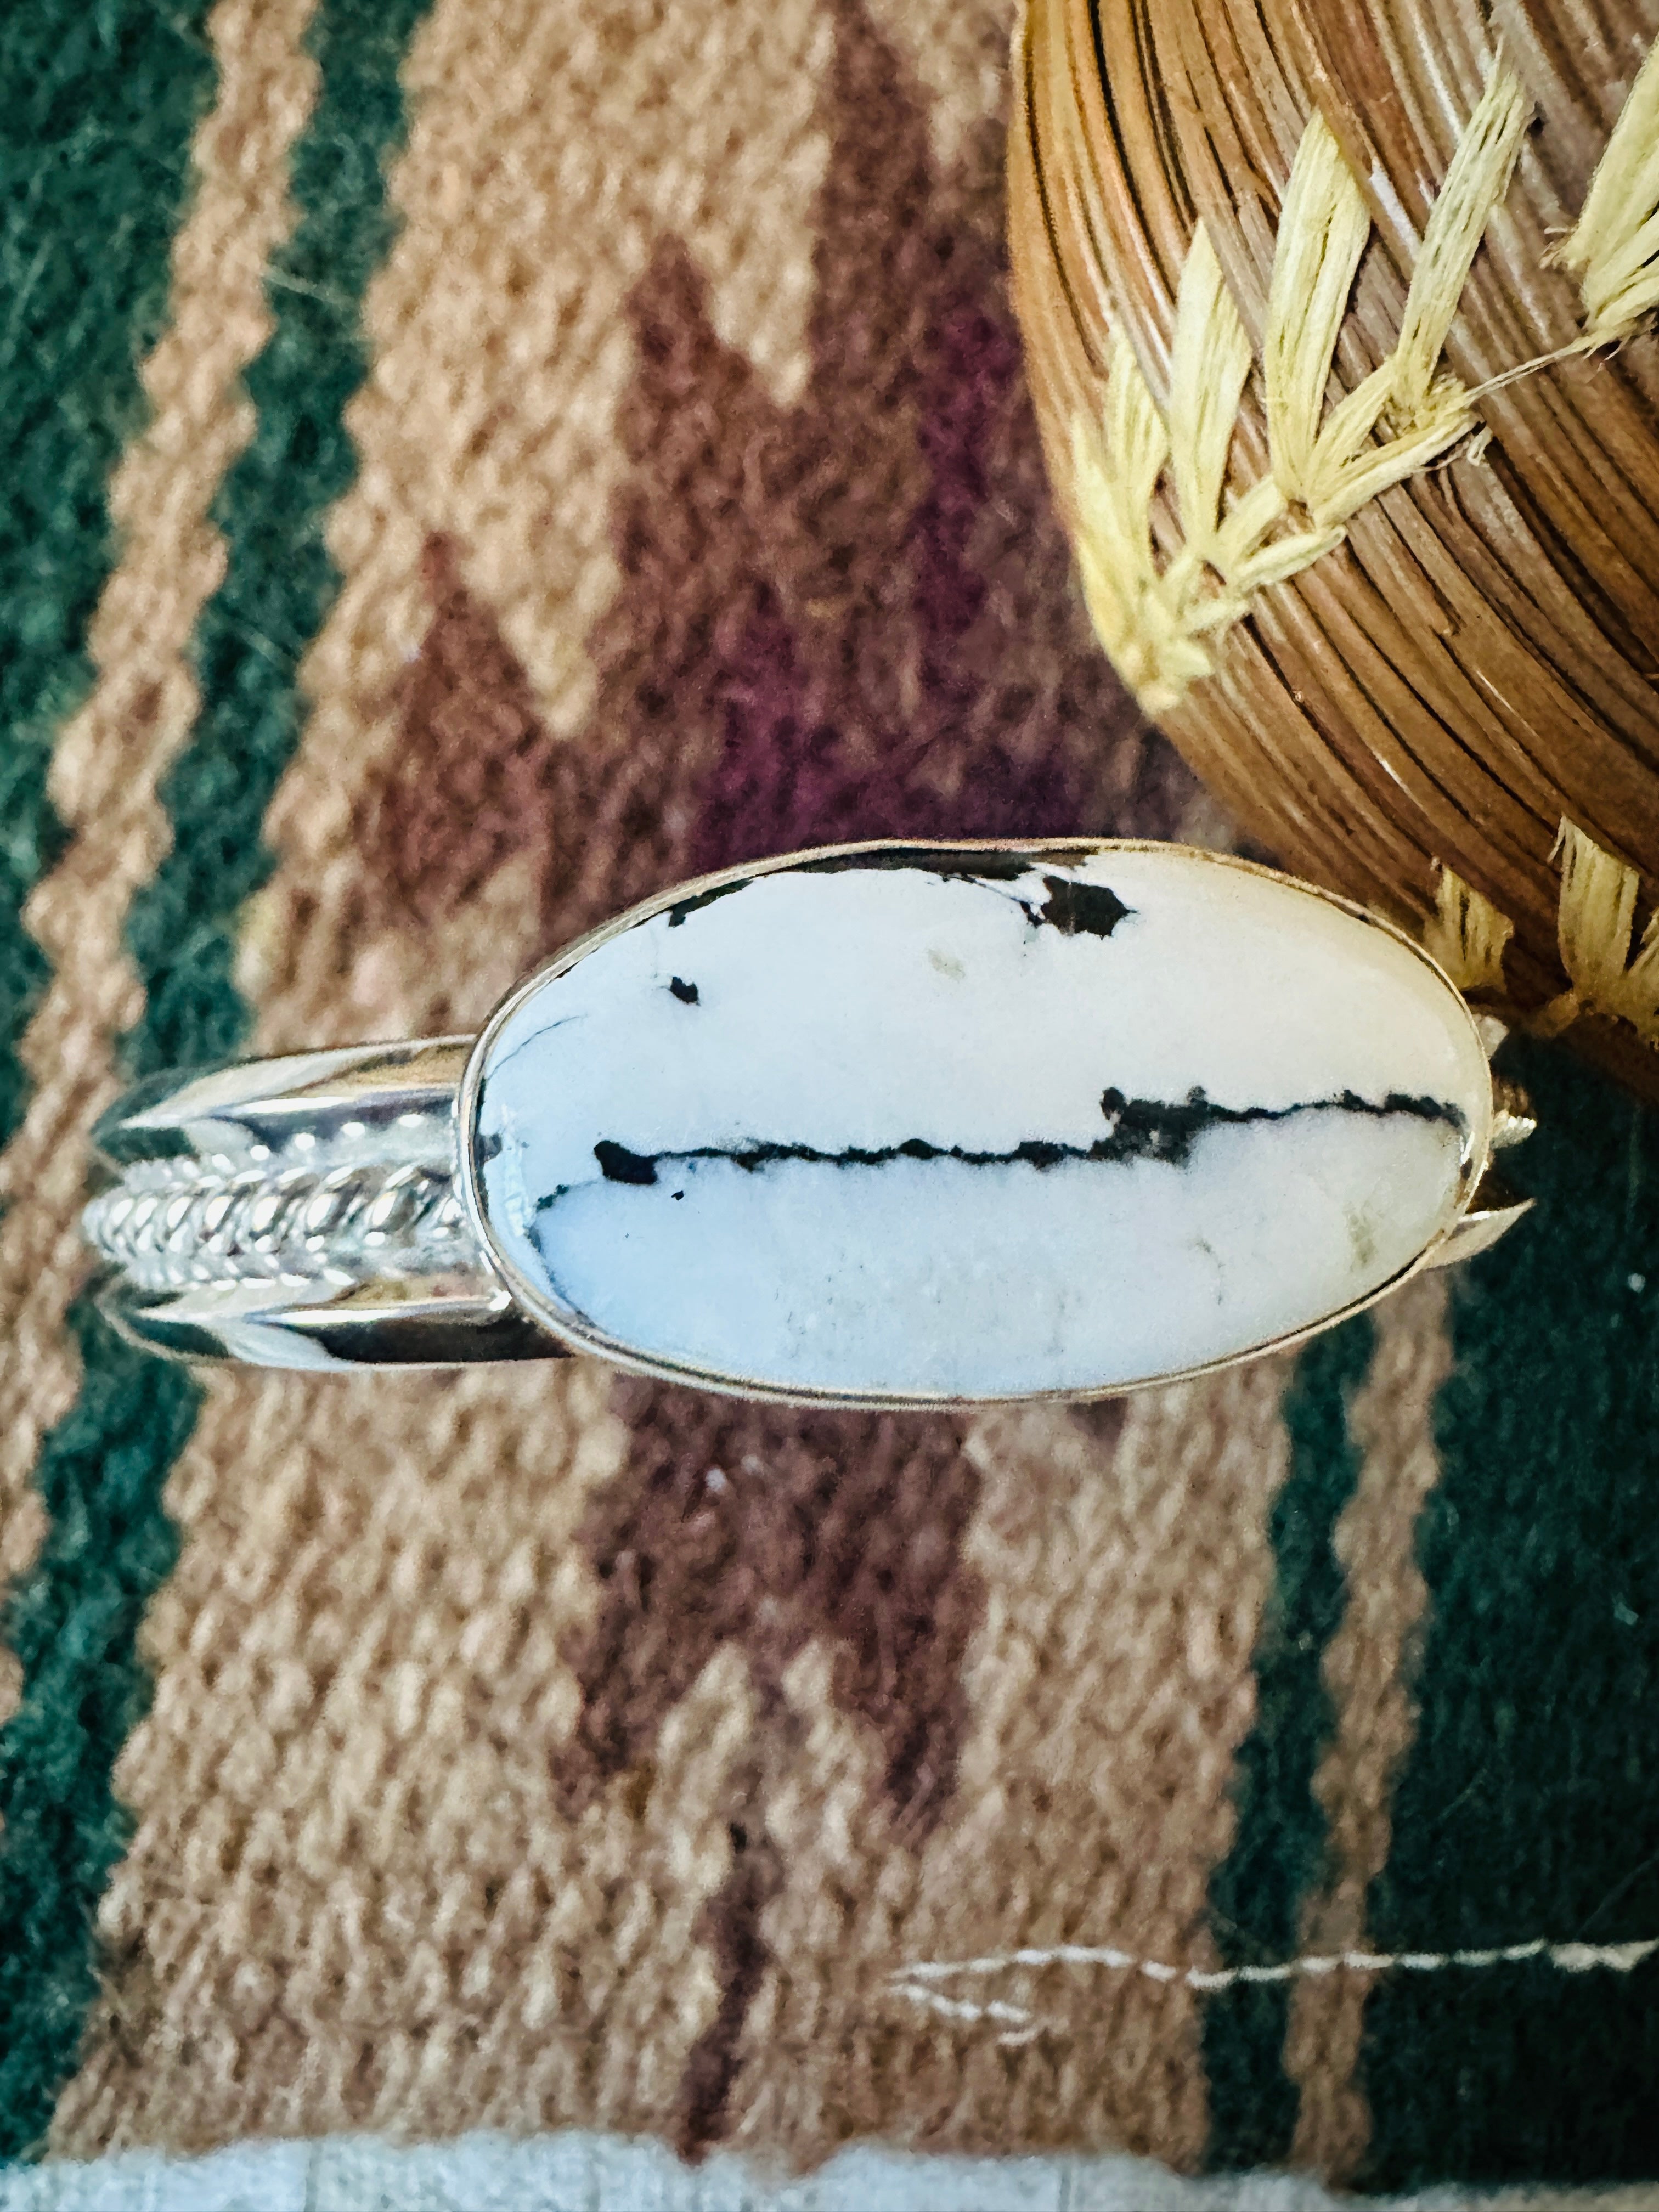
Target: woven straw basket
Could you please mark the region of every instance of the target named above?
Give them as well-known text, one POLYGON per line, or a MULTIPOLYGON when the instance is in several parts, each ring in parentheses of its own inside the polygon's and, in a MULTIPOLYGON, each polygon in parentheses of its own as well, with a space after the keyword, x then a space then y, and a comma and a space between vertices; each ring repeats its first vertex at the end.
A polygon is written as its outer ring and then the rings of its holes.
POLYGON ((1659 14, 1651 0, 1033 0, 1017 40, 1010 207, 1016 294, 1047 455, 1097 630, 1126 680, 1248 831, 1292 867, 1417 927, 1466 989, 1537 1030, 1565 1030, 1630 1083, 1659 1097, 1659 14))

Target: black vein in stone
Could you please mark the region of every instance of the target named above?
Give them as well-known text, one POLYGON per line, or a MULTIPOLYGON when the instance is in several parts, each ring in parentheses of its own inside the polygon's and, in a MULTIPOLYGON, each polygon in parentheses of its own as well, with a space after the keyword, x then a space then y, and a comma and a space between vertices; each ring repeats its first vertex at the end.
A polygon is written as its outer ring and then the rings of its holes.
POLYGON ((653 1184, 657 1181, 656 1163, 669 1155, 657 1155, 654 1158, 635 1153, 617 1142, 604 1139, 594 1146, 594 1152, 605 1180, 619 1183, 641 1185, 653 1184))
POLYGON ((732 882, 716 885, 701 893, 690 896, 672 904, 668 909, 668 927, 681 927, 690 915, 709 906, 721 899, 746 889, 756 879, 751 877, 744 877, 732 882))
MULTIPOLYGON (((1031 1166, 1042 1171, 1067 1162, 1118 1163, 1148 1160, 1179 1168, 1188 1165, 1198 1139, 1215 1128, 1281 1121, 1312 1113, 1340 1112, 1372 1119, 1406 1117, 1465 1129, 1464 1115, 1454 1104, 1428 1097, 1391 1092, 1380 1101, 1368 1101, 1350 1090, 1328 1098, 1294 1103, 1284 1108, 1231 1108, 1215 1103, 1196 1087, 1181 1102, 1129 1100, 1116 1088, 1108 1088, 1101 1098, 1108 1133, 1086 1146, 1032 1138, 1005 1152, 978 1152, 915 1137, 880 1149, 850 1146, 833 1152, 805 1145, 763 1140, 732 1146, 699 1146, 644 1154, 607 1138, 592 1147, 605 1180, 638 1187, 654 1184, 663 1164, 683 1164, 702 1159, 723 1160, 750 1174, 776 1164, 795 1162, 836 1167, 879 1167, 902 1159, 926 1161, 947 1159, 974 1167, 1031 1166)), ((538 1202, 538 1212, 554 1206, 572 1186, 562 1185, 538 1202)))
POLYGON ((1036 848, 1022 852, 900 845, 884 850, 831 854, 798 863, 786 872, 805 874, 912 870, 945 879, 964 878, 988 883, 1017 881, 1043 866, 1077 866, 1086 856, 1064 848, 1036 848))
POLYGON ((1066 936, 1084 934, 1103 939, 1109 937, 1118 923, 1133 913, 1109 888, 1045 874, 1042 879, 1048 896, 1044 905, 1033 915, 1029 906, 1026 910, 1036 922, 1053 927, 1066 936))
MULTIPOLYGON (((775 872, 777 875, 911 871, 944 880, 965 880, 987 885, 1018 883, 1040 872, 1043 863, 1077 865, 1077 856, 1060 851, 1018 854, 902 847, 886 852, 833 854, 775 872)), ((1063 934, 1109 938, 1117 923, 1133 912, 1108 888, 1044 872, 1040 877, 1047 896, 1040 906, 1018 896, 1013 900, 1033 926, 1055 927, 1063 934)), ((675 901, 667 909, 669 928, 680 927, 692 914, 763 878, 746 876, 675 901)))

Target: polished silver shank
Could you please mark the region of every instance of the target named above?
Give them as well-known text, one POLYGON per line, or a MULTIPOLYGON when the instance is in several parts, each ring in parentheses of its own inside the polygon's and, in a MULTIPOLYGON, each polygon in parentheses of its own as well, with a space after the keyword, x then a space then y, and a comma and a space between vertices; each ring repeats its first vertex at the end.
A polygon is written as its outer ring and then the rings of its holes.
POLYGON ((563 1356, 565 1346, 518 1309, 486 1256, 456 1188, 456 1096, 471 1040, 447 1038, 308 1054, 155 1081, 127 1096, 100 1125, 95 1139, 113 1176, 85 1208, 85 1234, 112 1270, 100 1302, 118 1328, 145 1348, 191 1359, 230 1358, 289 1368, 431 1364, 563 1356))

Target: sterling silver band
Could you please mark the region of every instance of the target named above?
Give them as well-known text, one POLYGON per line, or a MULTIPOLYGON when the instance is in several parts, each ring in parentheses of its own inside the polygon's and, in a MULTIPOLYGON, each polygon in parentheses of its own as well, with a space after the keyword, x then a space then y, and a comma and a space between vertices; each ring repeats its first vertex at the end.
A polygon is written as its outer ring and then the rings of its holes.
MULTIPOLYGON (((1226 1364, 1328 1327, 1419 1268, 1461 1260, 1493 1243, 1527 1208, 1492 1174, 1490 1156, 1531 1131, 1527 1103, 1486 1064, 1496 1040, 1425 955, 1387 923, 1250 864, 1133 842, 1044 846, 839 847, 700 879, 638 908, 573 946, 513 993, 480 1036, 363 1045, 156 1077, 119 1101, 94 1133, 108 1173, 83 1213, 85 1235, 105 1264, 101 1309, 131 1340, 167 1357, 314 1370, 556 1358, 588 1350, 646 1374, 756 1395, 841 1404, 927 1405, 981 1403, 975 1363, 944 1389, 844 1363, 797 1376, 780 1361, 695 1356, 680 1349, 686 1323, 618 1330, 525 1273, 523 1233, 589 1205, 585 1265, 599 1259, 600 1301, 654 1235, 678 1256, 652 1279, 672 1285, 678 1267, 707 1311, 750 1310, 771 1224, 750 1195, 798 1178, 876 1175, 1028 1178, 1024 1220, 1051 1172, 1121 1175, 1152 1160, 1160 1176, 1182 1171, 1197 1130, 1219 1129, 1221 1141, 1325 1115, 1364 1133, 1389 1118, 1409 1129, 1447 1127, 1454 1110, 1428 1097, 1314 1090, 1301 1104, 1224 1103, 1194 1084, 1133 1099, 1109 1088, 1084 1142, 1017 1126, 1012 1145, 954 1138, 955 1096, 936 1097, 919 1059, 895 1128, 873 1139, 853 1108, 839 1150, 773 1109, 751 1129, 748 1105, 781 1065, 769 1016, 751 1027, 749 1061, 732 1022, 734 946, 756 974, 795 981, 805 958, 830 981, 802 1001, 856 1039, 859 1009, 902 991, 964 988, 965 968, 948 949, 1060 952, 1066 974, 1122 974, 1136 952, 1118 924, 1141 913, 1110 887, 1131 890, 1156 921, 1169 883, 1188 902, 1213 886, 1346 931, 1415 981, 1462 1037, 1463 1148, 1455 1208, 1393 1271, 1250 1345, 1236 1338, 1189 1366, 1172 1363, 987 1389, 985 1397, 1097 1395, 1226 1364), (817 921, 793 946, 755 890, 775 885, 818 915, 831 898, 855 919, 900 878, 916 885, 926 928, 892 938, 910 963, 894 987, 876 963, 843 976, 817 921), (512 1025, 532 1016, 532 1042, 599 1037, 615 1006, 664 1044, 617 1060, 634 1070, 590 1129, 577 1095, 617 1036, 536 1079, 532 1103, 479 1103, 518 1055, 512 1025), (530 1127, 580 1157, 522 1188, 490 1163, 530 1127), (737 1085, 733 1098, 685 1107, 685 1130, 641 1139, 685 1067, 737 1085), (702 1194, 716 1223, 738 1220, 703 1297, 698 1235, 668 1246, 702 1194), (572 977, 590 993, 567 1020, 552 1003, 572 977), (738 1038, 731 1060, 697 1043, 710 1036, 738 1038), (597 999, 584 977, 615 973, 597 999)), ((874 1281, 911 1232, 878 1207, 865 1215, 874 1281)), ((940 1295, 927 1288, 894 1314, 925 1332, 940 1295)), ((876 1042, 903 1069, 911 1047, 890 1018, 876 1042)), ((848 1052, 800 1064, 817 1084, 819 1066, 858 1068, 848 1052)), ((1351 1226, 1358 1261, 1375 1227, 1357 1212, 1351 1226)), ((969 1269, 981 1261, 971 1233, 952 1248, 969 1269)), ((1006 1299, 1025 1295, 1018 1265, 1006 1275, 1006 1299)), ((817 1213, 788 1215, 815 1241, 817 1213)), ((977 1035, 988 1066, 1003 1039, 977 1035)), ((1332 1020, 1352 1019, 1339 994, 1332 1020)))
POLYGON ((86 1237, 113 1269, 100 1302, 117 1328, 146 1349, 186 1359, 231 1359, 285 1367, 433 1365, 568 1356, 568 1347, 520 1310, 488 1261, 457 1187, 456 1097, 472 1041, 459 1037, 331 1050, 152 1080, 122 1100, 97 1129, 97 1146, 117 1173, 83 1214, 86 1237))

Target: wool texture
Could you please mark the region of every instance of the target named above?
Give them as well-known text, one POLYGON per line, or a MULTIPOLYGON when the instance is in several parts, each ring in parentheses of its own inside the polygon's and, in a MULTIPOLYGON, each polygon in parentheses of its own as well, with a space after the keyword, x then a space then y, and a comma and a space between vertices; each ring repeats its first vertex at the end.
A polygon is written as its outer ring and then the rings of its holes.
MULTIPOLYGON (((47 981, 48 957, 23 922, 24 901, 61 851, 64 831, 47 791, 53 736, 92 682, 88 633, 117 553, 106 483, 144 409, 137 364, 157 339, 167 308, 169 245, 187 198, 191 133, 212 88, 198 8, 161 16, 143 4, 88 9, 70 4, 10 13, 0 32, 0 68, 10 118, 0 164, 0 246, 8 334, 0 370, 8 486, 0 526, 0 709, 5 733, 0 805, 0 1137, 15 1137, 29 1087, 19 1043, 47 981)), ((24 1434, 0 1466, 0 1558, 9 1577, 26 1577, 10 1597, 0 1686, 0 2151, 17 2151, 40 2138, 49 2118, 65 2045, 96 1986, 84 1929, 121 1837, 108 1794, 109 1764, 143 1698, 130 1656, 132 1603, 146 1591, 143 1504, 121 1467, 88 1498, 75 1448, 33 1465, 42 1425, 62 1409, 64 1393, 44 1377, 39 1411, 32 1406, 40 1364, 8 1332, 8 1359, 21 1358, 21 1390, 7 1381, 7 1409, 24 1434), (32 1573, 43 1541, 51 1563, 32 1573)), ((137 1405, 113 1372, 107 1387, 130 1426, 176 1449, 172 1385, 162 1383, 137 1405)), ((79 1179, 71 1171, 52 1230, 64 1238, 79 1179)))
MULTIPOLYGON (((195 139, 190 210, 173 241, 170 322, 138 371, 151 415, 111 477, 106 497, 121 545, 88 632, 88 653, 96 673, 86 701, 62 728, 52 757, 46 794, 70 836, 58 861, 34 883, 23 911, 30 939, 51 961, 50 980, 17 1048, 32 1085, 23 1120, 0 1158, 0 1323, 11 1354, 0 1369, 0 1490, 23 1497, 41 1436, 70 1407, 78 1372, 64 1314, 87 1270, 74 1212, 88 1176, 89 1125, 118 1089, 112 1042, 143 1010, 121 941, 130 897, 156 867, 168 835, 156 780, 190 735, 198 695, 186 656, 198 616, 223 571, 223 543, 206 514, 231 457, 248 443, 254 412, 235 381, 270 333, 261 272, 267 248, 291 222, 282 154, 310 110, 316 72, 300 46, 313 1, 227 0, 206 26, 219 69, 218 94, 195 139)), ((15 1540, 26 1536, 21 1514, 10 1524, 15 1540)))
POLYGON ((0 84, 21 124, 0 161, 0 434, 12 461, 0 534, 0 2153, 9 2160, 365 2131, 395 2140, 587 2128, 807 2169, 859 2140, 967 2154, 1125 2149, 1188 2170, 1274 2161, 1371 2188, 1443 2179, 1659 2178, 1659 1771, 1647 1719, 1659 1674, 1655 1125, 1548 1047, 1515 1051, 1544 1122, 1513 1171, 1543 1202, 1503 1247, 1290 1355, 1110 1405, 919 1417, 758 1407, 569 1364, 364 1377, 182 1372, 123 1348, 94 1315, 75 1225, 96 1115, 127 1073, 214 1057, 471 1027, 539 957, 685 874, 838 838, 1108 833, 1228 844, 1228 823, 1124 696, 1097 650, 1047 490, 1008 299, 1002 236, 1008 11, 1003 1, 222 0, 197 9, 30 0, 0 25, 0 84))
MULTIPOLYGON (((1304 1894, 1300 1950, 1311 1956, 1370 1950, 1364 1910, 1369 1886, 1388 1862, 1394 1774, 1413 1735, 1415 1676, 1427 1590, 1413 1551, 1417 1517, 1439 1474, 1432 1421, 1438 1392, 1452 1364, 1444 1323, 1449 1283, 1438 1272, 1421 1278, 1375 1312, 1375 1351, 1366 1378, 1348 1405, 1348 1432, 1362 1455, 1354 1488, 1334 1528, 1331 1545, 1346 1578, 1346 1604, 1322 1651, 1322 1671, 1333 1706, 1331 1731, 1312 1786, 1326 1824, 1324 1881, 1304 1894)), ((1283 2061, 1298 2091, 1291 2160, 1340 2183, 1351 2181, 1367 2143, 1370 2112, 1353 2076, 1372 1975, 1357 1971, 1327 1978, 1302 1978, 1293 1985, 1283 2061)))

